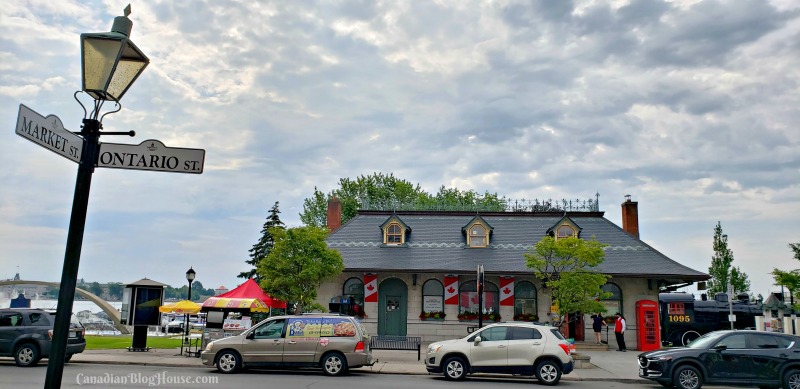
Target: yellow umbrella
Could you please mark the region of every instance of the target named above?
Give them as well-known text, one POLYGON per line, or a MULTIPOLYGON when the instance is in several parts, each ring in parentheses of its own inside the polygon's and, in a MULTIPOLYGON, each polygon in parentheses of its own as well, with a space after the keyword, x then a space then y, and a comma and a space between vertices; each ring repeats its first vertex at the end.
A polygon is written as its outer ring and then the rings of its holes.
POLYGON ((188 300, 182 300, 172 304, 165 305, 159 307, 159 311, 163 313, 190 314, 195 314, 199 312, 201 308, 201 305, 188 300))

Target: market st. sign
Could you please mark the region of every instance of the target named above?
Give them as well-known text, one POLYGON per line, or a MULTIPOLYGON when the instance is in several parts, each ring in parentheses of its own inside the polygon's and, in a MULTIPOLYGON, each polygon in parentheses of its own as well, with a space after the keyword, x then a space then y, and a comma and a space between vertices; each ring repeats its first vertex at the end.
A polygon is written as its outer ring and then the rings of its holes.
POLYGON ((43 116, 22 104, 20 104, 18 118, 15 133, 45 148, 77 163, 81 162, 80 161, 83 143, 83 138, 65 129, 60 119, 54 115, 43 116))

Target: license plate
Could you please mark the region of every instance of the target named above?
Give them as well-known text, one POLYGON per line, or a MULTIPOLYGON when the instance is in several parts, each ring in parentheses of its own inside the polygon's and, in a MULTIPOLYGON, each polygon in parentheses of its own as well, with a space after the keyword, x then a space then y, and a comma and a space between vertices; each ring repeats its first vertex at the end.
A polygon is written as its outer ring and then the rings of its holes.
POLYGON ((646 372, 644 368, 640 368, 639 371, 639 375, 642 376, 646 376, 646 372))
POLYGON ((71 338, 75 338, 77 336, 75 331, 70 331, 69 333, 69 337, 71 338))

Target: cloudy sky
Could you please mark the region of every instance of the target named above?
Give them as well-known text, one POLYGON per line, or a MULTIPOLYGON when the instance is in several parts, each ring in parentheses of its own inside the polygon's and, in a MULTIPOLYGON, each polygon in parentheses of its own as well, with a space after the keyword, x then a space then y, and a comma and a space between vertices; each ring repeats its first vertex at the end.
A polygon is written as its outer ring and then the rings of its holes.
MULTIPOLYGON (((133 39, 152 62, 122 100, 123 110, 104 119, 105 131, 137 131, 137 137, 105 136, 103 142, 134 143, 156 138, 168 146, 206 149, 205 172, 199 175, 98 168, 94 174, 80 270, 84 280, 130 282, 145 277, 176 286, 186 284, 184 272, 192 265, 204 287, 235 286, 271 205, 279 200, 282 221, 297 227, 303 200, 317 188, 328 193, 341 178, 384 171, 418 184, 431 193, 442 185, 518 198, 589 199, 599 192, 601 209, 609 220, 620 225, 620 205, 628 193, 639 204, 641 238, 674 260, 706 273, 711 260, 713 228, 720 220, 738 266, 751 277, 753 293, 773 291, 771 268, 800 269, 787 244, 800 241, 800 4, 796 0, 665 1, 655 0, 607 1, 200 1, 144 0, 132 4, 133 39)), ((79 33, 107 31, 128 1, 6 1, 0 11, 0 124, 0 279, 12 277, 18 269, 24 279, 60 281, 77 165, 14 134, 20 103, 44 115, 56 114, 69 130, 78 131, 84 112, 72 97, 81 87, 79 33)))

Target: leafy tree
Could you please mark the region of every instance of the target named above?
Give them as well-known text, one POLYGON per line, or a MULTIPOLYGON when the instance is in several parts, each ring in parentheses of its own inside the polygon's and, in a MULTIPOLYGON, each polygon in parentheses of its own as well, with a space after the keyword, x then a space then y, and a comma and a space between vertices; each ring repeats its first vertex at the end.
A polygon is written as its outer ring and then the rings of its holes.
POLYGON ((598 299, 610 297, 610 293, 602 291, 602 287, 611 276, 596 272, 593 269, 604 261, 605 253, 603 249, 606 245, 598 242, 594 237, 589 241, 573 237, 555 239, 550 236, 545 236, 525 255, 527 267, 533 269, 534 274, 544 282, 545 286, 549 288, 553 304, 558 307, 559 321, 555 324, 560 327, 566 314, 577 312, 602 312, 606 310, 598 299))
POLYGON ((124 288, 123 284, 118 282, 111 282, 107 284, 109 297, 114 300, 121 300, 123 292, 123 288, 124 288))
MULTIPOLYGON (((250 259, 245 262, 253 267, 251 270, 239 273, 238 278, 254 278, 256 282, 260 281, 257 272, 257 267, 260 261, 267 256, 274 245, 274 239, 270 231, 271 228, 284 228, 285 226, 279 217, 279 203, 277 200, 270 210, 266 221, 262 227, 261 231, 262 235, 258 242, 249 250, 250 254, 250 259)), ((211 295, 214 294, 213 289, 211 295)))
POLYGON ((98 296, 102 296, 104 292, 104 290, 102 286, 97 282, 92 282, 89 288, 89 292, 98 296))
POLYGON ((708 284, 708 292, 711 296, 720 292, 727 293, 727 286, 729 283, 733 286, 734 294, 742 292, 749 292, 750 287, 750 283, 746 274, 737 267, 732 267, 732 263, 734 259, 732 251, 728 247, 728 236, 723 233, 720 222, 718 222, 714 230, 713 247, 714 253, 711 264, 709 268, 709 273, 712 277, 708 284))
POLYGON ((269 231, 275 239, 275 243, 271 251, 258 265, 258 272, 261 279, 260 285, 264 291, 274 298, 296 304, 296 314, 315 309, 326 310, 323 306, 315 302, 317 295, 317 289, 323 281, 341 274, 344 269, 343 260, 338 251, 328 248, 325 240, 327 236, 327 230, 322 228, 309 226, 285 229, 281 228, 273 228, 269 231))
MULTIPOLYGON (((784 286, 787 287, 792 295, 797 295, 800 290, 800 269, 797 269, 789 271, 784 271, 774 268, 772 272, 776 285, 784 286)), ((794 254, 794 259, 800 261, 800 243, 793 244, 791 243, 788 245, 794 254)), ((800 309, 800 299, 796 299, 794 300, 799 303, 794 305, 795 310, 800 309)))
POLYGON ((312 197, 304 199, 303 211, 300 215, 301 222, 308 226, 325 227, 327 223, 327 202, 335 197, 342 203, 342 224, 346 222, 355 216, 359 208, 402 209, 414 209, 419 210, 458 206, 464 208, 469 206, 478 207, 483 210, 492 210, 497 211, 505 209, 503 201, 495 194, 486 193, 481 195, 474 191, 461 191, 457 189, 441 187, 435 196, 424 191, 419 184, 413 184, 409 181, 397 178, 392 174, 374 173, 368 176, 362 175, 353 180, 344 177, 339 180, 339 188, 325 194, 315 187, 312 197))

